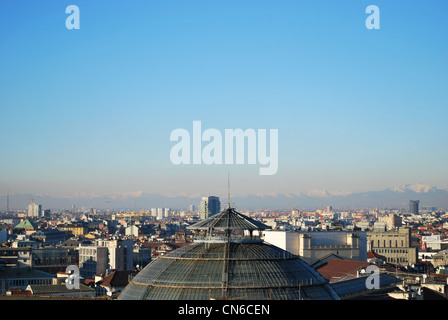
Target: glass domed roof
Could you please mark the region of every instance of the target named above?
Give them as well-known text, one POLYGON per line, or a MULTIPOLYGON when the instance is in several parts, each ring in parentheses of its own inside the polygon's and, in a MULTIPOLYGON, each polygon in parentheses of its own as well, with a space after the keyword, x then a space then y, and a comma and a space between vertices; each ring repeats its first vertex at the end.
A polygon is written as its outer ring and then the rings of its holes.
POLYGON ((251 231, 267 229, 265 225, 229 208, 220 213, 189 227, 189 229, 206 231, 204 235, 191 244, 159 257, 146 266, 139 274, 131 280, 118 299, 123 300, 205 300, 212 299, 283 300, 301 299, 324 300, 332 300, 339 299, 338 295, 323 277, 306 263, 296 256, 275 246, 265 243, 258 237, 253 235, 251 231))

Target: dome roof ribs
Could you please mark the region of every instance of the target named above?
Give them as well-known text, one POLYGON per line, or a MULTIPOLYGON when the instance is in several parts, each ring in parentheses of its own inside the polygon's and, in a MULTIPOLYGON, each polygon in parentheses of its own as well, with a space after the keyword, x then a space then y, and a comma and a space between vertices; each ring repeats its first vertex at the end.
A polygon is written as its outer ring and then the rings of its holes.
POLYGON ((221 212, 206 219, 198 222, 186 228, 193 230, 247 230, 249 231, 271 229, 267 225, 248 217, 238 212, 233 208, 229 207, 221 212))

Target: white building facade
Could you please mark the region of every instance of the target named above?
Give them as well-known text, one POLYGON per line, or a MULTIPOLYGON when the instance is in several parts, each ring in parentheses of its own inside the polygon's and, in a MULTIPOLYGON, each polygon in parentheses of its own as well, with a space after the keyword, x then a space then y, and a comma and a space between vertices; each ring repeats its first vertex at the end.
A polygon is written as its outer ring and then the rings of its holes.
POLYGON ((332 255, 336 255, 346 259, 363 261, 367 261, 367 249, 365 232, 360 232, 356 233, 352 232, 335 231, 325 232, 308 232, 278 231, 264 230, 263 235, 264 241, 274 245, 282 249, 297 255, 306 262, 311 265, 328 256, 332 255))
POLYGON ((120 271, 131 270, 133 269, 133 242, 130 240, 97 240, 95 245, 79 246, 79 267, 81 275, 86 278, 91 278, 96 275, 105 274, 107 270, 116 270, 120 271))

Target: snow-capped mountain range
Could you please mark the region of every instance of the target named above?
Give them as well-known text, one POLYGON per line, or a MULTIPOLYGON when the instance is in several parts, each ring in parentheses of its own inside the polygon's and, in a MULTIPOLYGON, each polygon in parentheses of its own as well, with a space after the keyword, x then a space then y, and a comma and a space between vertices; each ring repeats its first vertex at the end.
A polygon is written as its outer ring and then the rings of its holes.
MULTIPOLYGON (((245 196, 232 196, 231 200, 232 206, 242 209, 287 210, 295 206, 300 209, 317 209, 330 205, 336 208, 376 208, 408 208, 410 200, 420 200, 420 206, 429 206, 443 208, 448 208, 448 189, 436 187, 415 183, 379 191, 358 192, 314 190, 304 193, 284 193, 257 194, 245 196)), ((92 195, 86 194, 63 197, 59 196, 46 195, 10 194, 10 209, 25 209, 29 203, 29 199, 33 198, 35 202, 42 204, 44 208, 57 209, 71 209, 74 204, 76 208, 119 209, 147 209, 155 207, 167 207, 175 209, 186 209, 192 204, 198 207, 202 195, 170 195, 152 194, 139 191, 123 194, 116 194, 92 195)), ((6 194, 1 194, 0 199, 0 211, 4 211, 6 207, 6 194)), ((225 198, 220 200, 225 203, 225 198)))

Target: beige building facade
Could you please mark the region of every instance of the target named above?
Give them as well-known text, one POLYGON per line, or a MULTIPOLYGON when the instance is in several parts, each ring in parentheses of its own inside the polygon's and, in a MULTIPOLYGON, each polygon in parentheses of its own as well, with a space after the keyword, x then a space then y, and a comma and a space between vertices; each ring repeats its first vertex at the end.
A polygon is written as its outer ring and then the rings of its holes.
POLYGON ((409 228, 403 227, 398 229, 398 231, 385 231, 381 232, 377 231, 367 232, 367 250, 386 257, 386 261, 391 264, 402 265, 407 265, 416 264, 418 257, 417 247, 411 247, 411 229, 409 228))

